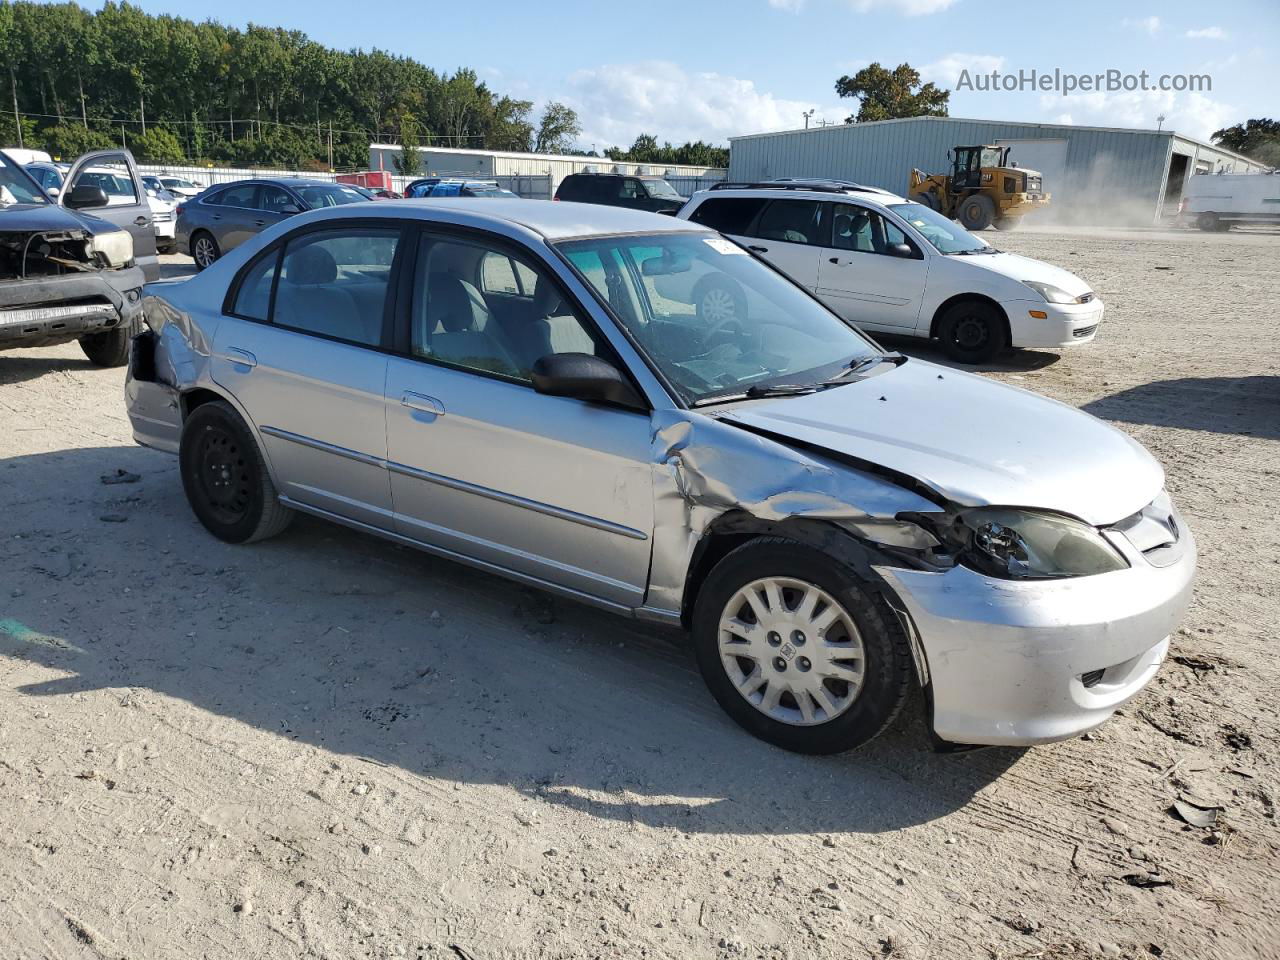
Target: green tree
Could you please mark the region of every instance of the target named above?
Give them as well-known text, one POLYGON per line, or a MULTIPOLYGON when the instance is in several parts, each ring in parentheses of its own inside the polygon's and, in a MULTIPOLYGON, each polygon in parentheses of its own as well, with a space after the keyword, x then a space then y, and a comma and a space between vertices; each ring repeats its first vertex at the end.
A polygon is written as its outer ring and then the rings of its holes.
POLYGON ((45 127, 39 135, 47 152, 56 159, 70 161, 82 154, 95 150, 109 149, 120 146, 118 139, 103 131, 87 128, 77 121, 45 127))
POLYGON ((397 173, 406 177, 415 177, 420 174, 422 167, 422 155, 419 150, 419 127, 416 118, 410 113, 406 113, 401 116, 399 125, 401 144, 401 151, 393 160, 393 165, 397 173))
POLYGON ((1249 119, 1248 121, 1218 130, 1212 134, 1213 143, 1250 157, 1271 166, 1280 166, 1280 121, 1269 119, 1249 119))
POLYGON ((551 101, 545 107, 538 124, 534 145, 535 152, 544 153, 563 153, 573 148, 576 141, 582 130, 581 124, 575 111, 561 102, 551 101))
POLYGON ((835 88, 838 96, 857 98, 860 103, 858 114, 847 117, 845 123, 864 122, 918 116, 947 116, 950 92, 939 88, 931 82, 923 83, 920 74, 908 64, 904 63, 890 71, 878 63, 872 63, 852 76, 844 75, 836 81, 835 88))
POLYGON ((176 136, 169 129, 153 126, 145 133, 131 138, 130 143, 131 150, 140 161, 158 164, 181 164, 187 159, 182 146, 176 136))

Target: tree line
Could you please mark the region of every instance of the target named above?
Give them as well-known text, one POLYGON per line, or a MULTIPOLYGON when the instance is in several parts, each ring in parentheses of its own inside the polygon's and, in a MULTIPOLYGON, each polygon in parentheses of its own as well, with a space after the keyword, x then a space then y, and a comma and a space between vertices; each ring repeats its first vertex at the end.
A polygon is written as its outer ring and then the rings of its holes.
MULTIPOLYGON (((377 49, 340 51, 314 41, 301 31, 249 25, 245 29, 165 15, 150 15, 135 6, 110 0, 96 13, 71 3, 4 2, 0 2, 0 63, 8 96, 0 95, 0 144, 40 149, 67 159, 89 150, 126 145, 142 160, 159 163, 183 162, 318 169, 366 167, 369 142, 540 152, 572 152, 582 128, 576 113, 566 105, 552 102, 535 116, 532 102, 494 91, 467 67, 444 73, 413 59, 377 49)), ((702 143, 671 148, 665 150, 700 156, 709 148, 702 143)))

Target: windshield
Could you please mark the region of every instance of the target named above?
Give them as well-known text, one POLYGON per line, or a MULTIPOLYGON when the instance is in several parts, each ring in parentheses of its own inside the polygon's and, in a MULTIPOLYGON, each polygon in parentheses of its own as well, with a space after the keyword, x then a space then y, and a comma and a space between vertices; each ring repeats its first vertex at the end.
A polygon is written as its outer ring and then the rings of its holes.
POLYGON ((353 188, 346 185, 325 185, 302 186, 294 188, 295 192, 302 197, 310 209, 338 206, 358 202, 363 202, 367 199, 353 188))
POLYGON ((24 171, 3 158, 0 158, 0 205, 23 204, 45 204, 49 201, 24 171))
POLYGON ((985 148, 981 150, 980 159, 980 165, 983 167, 998 167, 1003 166, 1001 162, 1004 150, 1000 148, 985 148))
POLYGON ((750 387, 817 384, 841 372, 858 358, 881 355, 879 349, 794 284, 722 236, 700 233, 600 237, 559 243, 557 247, 608 307, 690 406, 743 396, 750 387))
POLYGON ((644 180, 643 182, 651 198, 675 199, 677 200, 682 199, 670 184, 664 180, 659 179, 657 180, 644 180))
POLYGON ((942 254, 954 254, 993 250, 987 243, 967 231, 958 223, 943 216, 929 207, 918 203, 888 204, 888 209, 892 210, 908 222, 927 239, 930 244, 942 254))

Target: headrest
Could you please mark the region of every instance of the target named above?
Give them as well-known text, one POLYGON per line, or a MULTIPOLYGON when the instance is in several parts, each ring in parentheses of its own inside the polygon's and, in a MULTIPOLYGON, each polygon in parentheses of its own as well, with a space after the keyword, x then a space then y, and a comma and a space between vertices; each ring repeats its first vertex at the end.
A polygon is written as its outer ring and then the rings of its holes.
POLYGON ((842 236, 847 236, 852 233, 852 219, 850 215, 846 214, 840 214, 835 217, 834 225, 837 235, 842 236))
POLYGON ((428 278, 427 321, 432 324, 438 323, 445 332, 458 332, 472 329, 474 325, 474 316, 471 300, 460 278, 450 273, 431 273, 428 278))
POLYGON ((533 302, 535 316, 540 317, 559 316, 563 311, 563 299, 559 290, 549 277, 540 275, 537 280, 534 293, 533 302))
POLYGON ((311 245, 289 255, 288 259, 287 278, 289 282, 299 285, 314 285, 332 283, 337 279, 337 265, 331 254, 321 246, 311 245))

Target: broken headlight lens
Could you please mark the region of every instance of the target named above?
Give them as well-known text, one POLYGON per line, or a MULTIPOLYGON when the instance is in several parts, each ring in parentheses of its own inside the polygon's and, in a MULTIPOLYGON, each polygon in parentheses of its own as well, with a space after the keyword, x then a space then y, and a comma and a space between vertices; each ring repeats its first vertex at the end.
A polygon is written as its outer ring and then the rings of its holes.
POLYGON ((112 267, 124 267, 133 260, 133 242, 131 234, 124 230, 114 230, 96 234, 90 239, 89 250, 91 255, 100 255, 112 267))
POLYGON ((1009 508, 976 508, 956 514, 948 537, 960 558, 982 573, 1009 579, 1044 579, 1088 576, 1127 568, 1127 561, 1096 529, 1078 520, 1061 515, 1009 508))
POLYGON ((1046 302, 1056 304, 1072 304, 1078 302, 1076 297, 1057 287, 1050 284, 1032 281, 1023 281, 1025 285, 1034 290, 1042 296, 1046 302))

